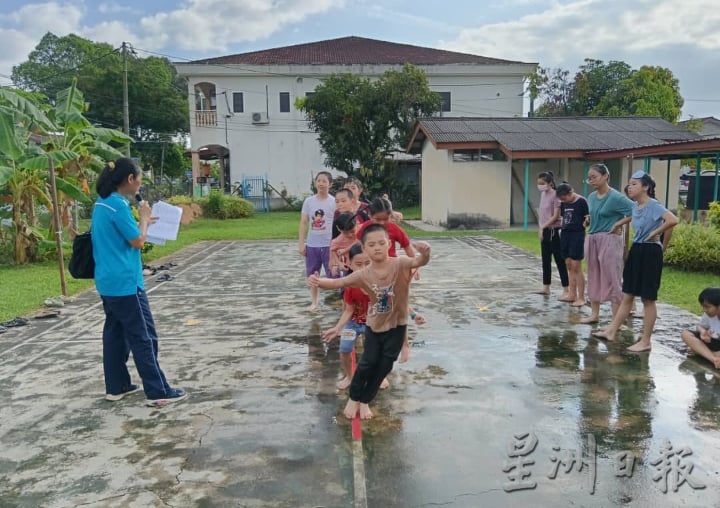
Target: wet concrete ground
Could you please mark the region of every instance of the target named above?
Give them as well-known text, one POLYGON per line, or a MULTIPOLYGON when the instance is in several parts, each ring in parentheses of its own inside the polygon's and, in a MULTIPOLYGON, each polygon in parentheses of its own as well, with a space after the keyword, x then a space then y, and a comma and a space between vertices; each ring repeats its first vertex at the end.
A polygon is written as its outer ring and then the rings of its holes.
POLYGON ((197 244, 172 257, 174 279, 160 284, 148 277, 149 296, 160 334, 161 365, 172 383, 189 391, 189 400, 159 410, 146 408, 141 392, 115 404, 104 401, 100 341, 103 317, 97 294, 87 293, 63 309, 60 319, 38 321, 0 336, 0 506, 348 507, 495 506, 720 506, 720 379, 706 363, 686 359, 678 331, 695 323, 696 316, 661 304, 652 354, 625 353, 632 332, 626 332, 623 344, 606 344, 590 338, 590 326, 577 324, 582 312, 547 297, 527 294, 539 286, 539 260, 500 242, 486 238, 432 239, 433 259, 413 288, 412 304, 428 318, 426 326, 410 328, 415 342, 409 364, 396 365, 390 388, 373 403, 377 418, 363 425, 362 447, 367 500, 356 499, 350 425, 339 414, 347 398, 333 388, 340 369, 337 348, 324 349, 319 332, 334 324, 340 312, 330 294, 325 313, 318 317, 304 313, 309 298, 302 274, 304 268, 292 242, 222 242, 197 244))

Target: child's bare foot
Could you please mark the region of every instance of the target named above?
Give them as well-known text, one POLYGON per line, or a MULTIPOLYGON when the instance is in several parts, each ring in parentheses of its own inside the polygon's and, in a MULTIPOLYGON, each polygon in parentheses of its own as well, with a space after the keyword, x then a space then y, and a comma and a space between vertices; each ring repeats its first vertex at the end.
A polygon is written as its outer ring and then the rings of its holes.
POLYGON ((363 420, 369 420, 373 418, 373 414, 371 410, 370 409, 368 404, 361 403, 359 407, 360 417, 363 420))
POLYGON ((357 415, 360 408, 360 404, 359 401, 354 401, 349 399, 343 412, 345 417, 349 419, 353 419, 357 415))
POLYGON ((714 365, 716 369, 720 369, 720 356, 718 355, 714 355, 713 362, 714 365))
POLYGON ((544 295, 546 296, 550 294, 550 290, 548 289, 541 289, 543 290, 538 290, 533 292, 533 294, 544 295))
POLYGON ((591 333, 592 336, 599 339, 610 341, 614 341, 615 337, 614 338, 614 334, 610 334, 606 329, 602 330, 598 330, 591 333))
POLYGON ((312 304, 308 307, 308 311, 312 313, 317 313, 321 312, 322 309, 321 308, 318 304, 312 304))
POLYGON ((560 297, 559 296, 558 301, 560 301, 570 303, 575 301, 573 298, 568 295, 564 295, 560 297))
POLYGON ((409 343, 405 342, 402 347, 401 350, 398 361, 398 363, 403 363, 407 362, 410 356, 410 347, 409 343))
POLYGON ((628 351, 635 352, 649 352, 651 349, 651 344, 642 342, 643 341, 638 341, 638 342, 631 346, 627 348, 628 351))
POLYGON ((381 391, 382 390, 385 390, 389 388, 390 386, 390 384, 387 378, 384 378, 380 386, 381 391))
POLYGON ((576 300, 570 305, 573 307, 581 307, 585 306, 585 301, 583 300, 576 300))
POLYGON ((599 316, 591 316, 593 315, 586 317, 581 319, 580 322, 582 324, 593 324, 598 322, 599 320, 599 316))
POLYGON ((351 380, 348 376, 344 376, 341 380, 339 380, 336 384, 337 389, 341 390, 345 390, 346 389, 350 386, 351 382, 351 380))

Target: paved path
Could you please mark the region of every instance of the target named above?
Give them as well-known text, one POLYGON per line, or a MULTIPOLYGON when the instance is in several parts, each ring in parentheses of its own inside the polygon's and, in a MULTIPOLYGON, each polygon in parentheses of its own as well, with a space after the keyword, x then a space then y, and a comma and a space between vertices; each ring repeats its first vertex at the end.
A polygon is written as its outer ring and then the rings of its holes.
POLYGON ((91 291, 63 310, 60 320, 38 321, 0 336, 0 506, 358 507, 357 493, 365 492, 367 507, 477 506, 714 506, 720 498, 720 388, 717 377, 701 363, 685 360, 677 339, 679 330, 696 320, 691 314, 661 305, 655 349, 651 355, 627 354, 622 344, 605 345, 589 337, 590 327, 577 323, 582 313, 552 299, 527 294, 540 283, 538 259, 489 237, 432 239, 433 259, 413 288, 412 303, 428 317, 428 325, 410 330, 415 341, 410 362, 395 368, 390 389, 375 400, 376 419, 363 425, 361 475, 348 424, 340 415, 346 397, 333 389, 340 367, 336 348, 324 349, 319 332, 333 324, 340 311, 331 297, 324 316, 307 316, 308 294, 293 242, 205 242, 174 255, 173 281, 158 283, 148 277, 148 292, 161 337, 161 363, 171 382, 189 390, 189 400, 160 410, 144 407, 142 393, 113 404, 103 400, 100 334, 104 317, 97 296, 91 291), (676 457, 679 465, 695 465, 689 481, 664 494, 653 464, 667 440, 693 454, 676 457), (535 489, 507 491, 526 484, 511 481, 523 457, 535 489), (631 473, 622 471, 621 452, 637 457, 631 473))

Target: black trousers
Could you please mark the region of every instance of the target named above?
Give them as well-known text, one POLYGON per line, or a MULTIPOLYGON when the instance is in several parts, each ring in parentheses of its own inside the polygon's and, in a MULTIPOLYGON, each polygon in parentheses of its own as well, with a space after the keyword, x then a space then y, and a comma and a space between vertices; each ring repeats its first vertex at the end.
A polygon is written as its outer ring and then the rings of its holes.
POLYGON ((561 255, 560 238, 560 228, 544 228, 541 244, 542 268, 543 280, 543 285, 550 285, 552 272, 551 269, 551 258, 554 258, 560 277, 562 287, 568 287, 569 284, 568 273, 565 261, 561 255))
POLYGON ((351 400, 367 404, 374 399, 384 378, 391 372, 394 363, 397 359, 402 347, 406 333, 407 325, 402 325, 384 332, 373 332, 368 325, 365 331, 363 355, 359 361, 349 388, 349 395, 351 400))

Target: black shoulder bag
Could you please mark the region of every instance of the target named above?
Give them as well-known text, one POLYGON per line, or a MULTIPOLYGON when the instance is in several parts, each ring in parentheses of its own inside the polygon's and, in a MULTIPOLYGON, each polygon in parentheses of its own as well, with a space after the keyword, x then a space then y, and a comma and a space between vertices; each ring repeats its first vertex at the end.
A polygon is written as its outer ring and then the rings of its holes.
POLYGON ((91 231, 82 234, 78 234, 73 241, 73 249, 69 264, 69 270, 72 277, 76 279, 93 279, 95 270, 95 262, 93 254, 91 231))

